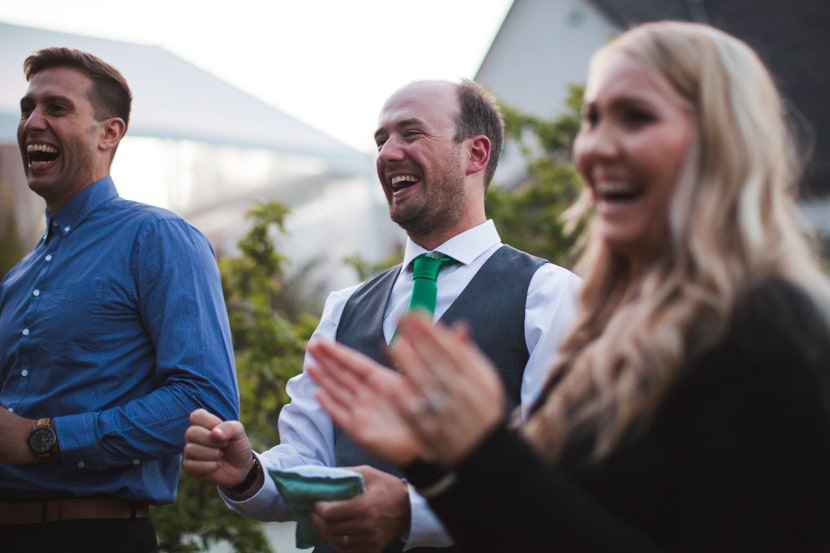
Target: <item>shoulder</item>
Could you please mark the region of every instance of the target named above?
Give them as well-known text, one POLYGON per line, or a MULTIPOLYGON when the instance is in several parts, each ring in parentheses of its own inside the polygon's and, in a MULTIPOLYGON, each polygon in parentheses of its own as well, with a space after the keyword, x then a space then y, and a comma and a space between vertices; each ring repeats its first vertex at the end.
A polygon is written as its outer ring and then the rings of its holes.
MULTIPOLYGON (((808 292, 793 283, 781 278, 770 278, 750 288, 736 300, 729 334, 735 337, 739 343, 748 340, 754 348, 780 347, 786 345, 791 346, 796 350, 805 348, 812 349, 812 345, 821 346, 825 351, 830 333, 826 315, 808 292)), ((751 345, 743 344, 744 348, 751 345)))
POLYGON ((144 220, 148 219, 153 220, 179 220, 184 221, 183 217, 168 209, 144 203, 118 197, 109 202, 108 207, 122 216, 129 219, 144 220))
POLYGON ((139 202, 117 198, 109 207, 117 217, 120 225, 134 228, 138 234, 139 239, 156 235, 173 239, 177 243, 176 237, 187 238, 191 241, 195 239, 199 242, 207 242, 207 239, 201 231, 194 226, 182 216, 168 209, 139 202))
POLYGON ((502 261, 515 262, 521 263, 533 268, 535 271, 534 278, 550 278, 559 282, 580 283, 582 279, 571 271, 548 260, 518 249, 506 244, 504 244, 494 255, 498 254, 502 256, 502 261))
POLYGON ((693 363, 695 378, 717 383, 718 388, 731 391, 746 399, 756 397, 759 402, 769 405, 772 397, 785 401, 810 402, 808 398, 820 397, 824 403, 830 398, 830 329, 820 308, 806 291, 783 279, 773 278, 751 287, 737 299, 726 332, 720 341, 693 363))

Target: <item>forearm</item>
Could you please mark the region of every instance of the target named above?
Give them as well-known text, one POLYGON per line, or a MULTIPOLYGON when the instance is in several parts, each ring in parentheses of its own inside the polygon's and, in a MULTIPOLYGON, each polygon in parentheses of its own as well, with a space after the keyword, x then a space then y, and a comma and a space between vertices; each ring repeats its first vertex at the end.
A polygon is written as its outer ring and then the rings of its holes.
POLYGON ((262 521, 286 521, 292 518, 291 510, 286 502, 279 493, 273 480, 268 473, 269 463, 267 453, 255 454, 260 461, 259 468, 260 474, 250 489, 240 494, 235 494, 231 491, 223 488, 218 488, 221 497, 228 507, 249 518, 262 521))
POLYGON ((239 417, 234 402, 235 395, 229 395, 212 386, 203 387, 195 383, 177 379, 123 405, 99 411, 80 413, 54 417, 63 460, 74 465, 82 462, 84 466, 99 470, 162 458, 173 458, 181 453, 184 443, 184 433, 189 424, 188 417, 193 410, 207 406, 221 418, 232 419, 239 417))
POLYGON ((36 421, 15 415, 5 408, 0 408, 0 463, 17 465, 30 464, 39 462, 27 441, 30 433, 36 421))
MULTIPOLYGON (((576 550, 595 553, 625 550, 647 553, 656 553, 657 549, 650 542, 610 516, 580 490, 535 454, 524 440, 502 425, 489 435, 454 471, 454 478, 446 489, 429 499, 430 504, 461 548, 472 551, 565 551, 576 550)), ((425 476, 408 470, 407 475, 415 485, 423 489, 436 481, 436 473, 425 476)))

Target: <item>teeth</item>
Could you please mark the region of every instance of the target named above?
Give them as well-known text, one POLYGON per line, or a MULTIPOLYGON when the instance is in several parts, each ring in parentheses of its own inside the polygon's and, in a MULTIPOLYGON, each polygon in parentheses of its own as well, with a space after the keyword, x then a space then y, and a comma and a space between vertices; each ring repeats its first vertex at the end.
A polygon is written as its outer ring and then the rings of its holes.
POLYGON ((58 149, 50 145, 42 144, 29 144, 27 147, 27 153, 41 152, 48 153, 57 153, 58 149))
POLYGON ((605 194, 609 194, 632 193, 636 191, 636 189, 630 185, 617 183, 602 183, 596 185, 596 189, 598 193, 605 194))
POLYGON ((391 178, 391 183, 393 186, 402 183, 413 183, 417 181, 417 177, 413 175, 403 175, 399 176, 391 178))

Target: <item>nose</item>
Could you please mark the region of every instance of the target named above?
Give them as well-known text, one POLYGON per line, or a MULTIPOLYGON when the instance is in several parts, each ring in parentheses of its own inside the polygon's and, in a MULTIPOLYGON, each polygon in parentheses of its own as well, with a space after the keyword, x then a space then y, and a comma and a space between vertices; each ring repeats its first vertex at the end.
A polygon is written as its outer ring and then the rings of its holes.
POLYGON ((42 115, 41 109, 33 108, 28 114, 21 117, 20 126, 23 130, 41 129, 45 128, 45 119, 42 115))
POLYGON ((393 136, 387 139, 380 147, 378 151, 378 162, 396 161, 404 158, 404 150, 400 141, 393 136))
POLYGON ((574 147, 574 151, 575 157, 602 159, 612 158, 619 154, 619 137, 612 124, 605 121, 594 126, 580 130, 575 140, 574 147))

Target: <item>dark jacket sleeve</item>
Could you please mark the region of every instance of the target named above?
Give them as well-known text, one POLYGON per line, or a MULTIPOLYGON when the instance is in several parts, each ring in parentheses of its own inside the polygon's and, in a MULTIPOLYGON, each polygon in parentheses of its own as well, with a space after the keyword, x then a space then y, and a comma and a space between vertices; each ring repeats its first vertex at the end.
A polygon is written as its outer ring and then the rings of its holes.
MULTIPOLYGON (((774 283, 754 292, 738 304, 730 331, 718 346, 692 364, 678 385, 679 393, 668 397, 689 399, 681 411, 675 407, 657 410, 657 418, 667 413, 675 436, 669 454, 676 464, 666 485, 672 486, 671 503, 647 505, 643 508, 667 511, 659 516, 670 526, 657 534, 630 522, 628 513, 612 512, 601 492, 590 493, 564 469, 555 468, 541 459, 519 435, 503 426, 493 431, 458 468, 456 484, 429 502, 463 551, 472 552, 689 552, 712 551, 758 553, 830 551, 830 335, 825 321, 806 298, 787 284, 774 283)), ((650 478, 632 468, 631 479, 650 478)), ((422 474, 408 474, 417 488, 422 474)))
POLYGON ((543 552, 640 551, 646 553, 659 552, 646 537, 638 535, 624 524, 607 515, 604 510, 559 472, 548 465, 513 431, 502 425, 488 436, 456 471, 457 479, 454 485, 444 493, 430 500, 431 505, 463 552, 543 552))

